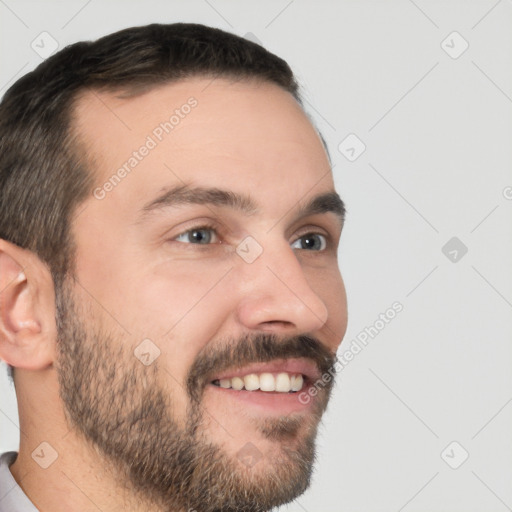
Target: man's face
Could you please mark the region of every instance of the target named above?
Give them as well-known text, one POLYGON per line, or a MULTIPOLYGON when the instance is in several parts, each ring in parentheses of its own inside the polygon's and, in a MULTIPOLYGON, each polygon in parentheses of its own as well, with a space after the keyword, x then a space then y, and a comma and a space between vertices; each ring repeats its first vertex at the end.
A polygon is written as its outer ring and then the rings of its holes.
POLYGON ((274 85, 199 78, 159 87, 139 96, 124 99, 109 93, 88 93, 78 101, 74 124, 87 149, 96 184, 95 192, 78 208, 72 225, 77 251, 75 279, 58 291, 59 351, 57 363, 62 396, 70 422, 102 454, 119 479, 126 479, 140 499, 177 509, 191 507, 201 510, 264 510, 294 498, 308 486, 313 454, 313 443, 319 418, 327 403, 330 383, 319 387, 314 397, 306 392, 333 364, 333 355, 345 333, 347 320, 345 291, 337 262, 337 248, 342 227, 328 159, 318 135, 291 95, 274 85))

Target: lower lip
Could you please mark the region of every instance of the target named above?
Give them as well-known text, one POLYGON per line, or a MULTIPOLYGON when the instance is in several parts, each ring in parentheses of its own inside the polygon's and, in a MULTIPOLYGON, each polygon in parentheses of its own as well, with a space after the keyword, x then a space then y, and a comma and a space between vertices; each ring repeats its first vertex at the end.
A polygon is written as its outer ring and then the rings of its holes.
POLYGON ((266 413, 282 415, 297 412, 306 412, 311 408, 313 401, 313 397, 308 395, 306 385, 300 391, 293 393, 267 392, 259 391, 236 390, 229 388, 228 389, 210 384, 208 387, 216 396, 229 398, 245 404, 266 413))

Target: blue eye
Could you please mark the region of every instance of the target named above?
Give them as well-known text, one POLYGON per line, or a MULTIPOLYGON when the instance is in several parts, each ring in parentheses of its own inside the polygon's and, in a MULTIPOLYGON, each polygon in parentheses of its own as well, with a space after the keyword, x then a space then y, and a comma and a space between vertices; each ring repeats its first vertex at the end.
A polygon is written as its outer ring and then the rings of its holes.
POLYGON ((187 231, 179 235, 175 239, 175 241, 186 243, 202 245, 206 245, 211 243, 215 240, 217 236, 213 228, 205 227, 199 227, 187 231))
POLYGON ((314 233, 310 233, 299 238, 292 244, 292 248, 305 250, 320 251, 325 250, 327 246, 327 238, 323 235, 314 233))

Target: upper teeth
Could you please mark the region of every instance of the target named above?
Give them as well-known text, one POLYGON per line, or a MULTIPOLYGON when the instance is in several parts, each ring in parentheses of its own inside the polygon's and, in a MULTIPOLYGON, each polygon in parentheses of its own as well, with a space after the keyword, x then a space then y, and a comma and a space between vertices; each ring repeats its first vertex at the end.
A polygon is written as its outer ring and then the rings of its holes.
POLYGON ((260 391, 273 392, 273 391, 282 392, 299 391, 303 385, 303 375, 291 375, 287 373, 280 373, 274 376, 272 373, 262 373, 260 374, 251 374, 241 377, 235 377, 228 379, 221 379, 214 382, 219 384, 223 388, 231 388, 237 390, 245 389, 249 391, 262 390, 260 391))

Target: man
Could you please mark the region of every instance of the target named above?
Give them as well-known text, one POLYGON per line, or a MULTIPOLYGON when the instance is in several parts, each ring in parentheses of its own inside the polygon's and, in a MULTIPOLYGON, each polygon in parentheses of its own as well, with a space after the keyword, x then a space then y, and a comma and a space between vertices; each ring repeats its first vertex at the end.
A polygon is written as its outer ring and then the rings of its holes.
POLYGON ((335 191, 328 157, 321 138, 302 109, 295 80, 286 62, 253 43, 216 29, 191 23, 130 28, 91 43, 78 43, 61 50, 11 87, 0 104, 0 357, 12 367, 20 418, 20 450, 2 455, 0 506, 1 511, 264 511, 290 501, 306 490, 310 480, 316 430, 331 390, 336 350, 345 334, 347 319, 345 290, 336 259, 345 206, 335 191))

